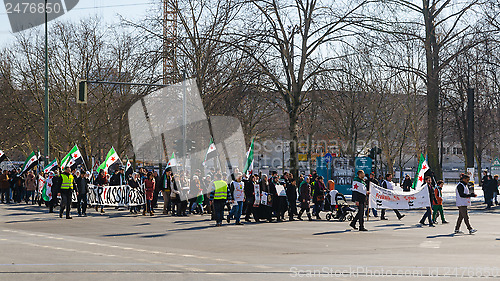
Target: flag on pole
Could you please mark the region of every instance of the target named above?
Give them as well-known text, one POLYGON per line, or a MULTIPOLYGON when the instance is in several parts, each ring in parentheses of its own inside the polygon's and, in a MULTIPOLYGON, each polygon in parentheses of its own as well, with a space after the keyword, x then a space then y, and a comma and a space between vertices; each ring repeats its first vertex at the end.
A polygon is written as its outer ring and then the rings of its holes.
POLYGON ((56 158, 43 169, 43 173, 49 173, 49 172, 54 170, 58 167, 57 158, 56 158))
POLYGON ((61 161, 61 168, 63 169, 67 167, 69 167, 73 169, 75 165, 83 163, 83 159, 81 154, 76 144, 71 150, 61 161))
POLYGON ((48 201, 47 202, 52 200, 52 189, 54 173, 55 172, 51 171, 50 170, 49 175, 45 181, 45 183, 42 190, 42 197, 44 201, 48 201))
POLYGON ((7 160, 7 158, 3 151, 1 149, 0 151, 0 163, 4 161, 6 158, 7 160))
POLYGON ((254 137, 248 150, 246 155, 247 159, 245 164, 244 173, 245 174, 249 177, 253 171, 254 161, 254 137))
POLYGON ((177 163, 175 157, 175 153, 172 153, 172 155, 170 159, 167 164, 167 167, 166 168, 177 166, 177 163))
POLYGON ((20 176, 37 165, 38 164, 40 155, 35 154, 35 152, 32 152, 28 157, 23 165, 22 169, 21 167, 21 173, 18 175, 20 176))
POLYGON ((213 138, 211 138, 210 141, 210 143, 206 153, 205 158, 203 163, 204 163, 208 160, 217 156, 216 146, 213 140, 213 138))
POLYGON ((97 168, 97 172, 101 172, 99 171, 103 169, 106 173, 107 173, 110 166, 116 162, 121 161, 119 158, 117 153, 115 151, 113 146, 108 153, 104 162, 97 168))
POLYGON ((125 170, 125 175, 127 176, 133 173, 132 165, 127 156, 127 160, 125 170))
POLYGON ((412 188, 414 189, 419 188, 423 185, 425 177, 425 175, 424 177, 426 171, 429 170, 429 166, 427 162, 427 161, 421 153, 419 164, 412 188))

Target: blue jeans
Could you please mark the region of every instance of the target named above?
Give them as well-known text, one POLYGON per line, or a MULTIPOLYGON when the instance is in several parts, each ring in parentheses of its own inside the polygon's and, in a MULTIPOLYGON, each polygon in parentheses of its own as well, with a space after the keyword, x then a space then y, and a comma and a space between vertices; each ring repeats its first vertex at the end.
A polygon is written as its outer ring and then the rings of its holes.
POLYGON ((237 205, 234 205, 230 211, 228 215, 229 220, 230 219, 233 217, 235 218, 237 224, 238 222, 239 224, 241 216, 243 207, 243 201, 237 201, 237 205))

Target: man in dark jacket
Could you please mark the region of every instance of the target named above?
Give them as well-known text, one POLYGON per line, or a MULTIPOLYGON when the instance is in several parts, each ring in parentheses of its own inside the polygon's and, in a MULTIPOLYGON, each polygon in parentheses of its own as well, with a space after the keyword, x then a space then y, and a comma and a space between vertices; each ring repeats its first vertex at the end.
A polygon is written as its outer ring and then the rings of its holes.
POLYGON ((288 179, 285 187, 286 189, 286 193, 288 204, 288 210, 289 220, 292 221, 294 220, 293 216, 295 215, 293 214, 297 214, 297 194, 296 179, 294 179, 292 174, 292 178, 288 179))
POLYGON ((310 210, 311 191, 310 184, 310 179, 307 175, 303 181, 300 185, 300 196, 299 198, 301 210, 299 212, 298 217, 299 221, 303 219, 301 217, 304 211, 306 212, 309 221, 312 221, 310 210))
POLYGON ((413 183, 409 175, 405 175, 405 178, 402 185, 402 188, 404 192, 409 192, 413 184, 413 183))
POLYGON ((79 175, 76 179, 77 195, 77 203, 78 215, 79 217, 83 215, 84 217, 88 216, 86 215, 87 203, 88 185, 90 182, 90 172, 82 170, 79 175))
POLYGON ((432 205, 437 204, 437 200, 436 200, 434 192, 434 188, 432 184, 432 178, 428 176, 425 179, 427 189, 429 194, 430 206, 426 207, 426 211, 420 221, 421 226, 422 225, 426 225, 425 223, 425 219, 427 218, 429 223, 429 227, 434 227, 433 221, 431 217, 432 213, 431 209, 432 205))
POLYGON ((244 191, 245 197, 244 206, 245 220, 246 222, 250 222, 250 216, 252 212, 255 199, 254 190, 253 175, 249 175, 251 176, 247 179, 243 180, 244 186, 244 191))

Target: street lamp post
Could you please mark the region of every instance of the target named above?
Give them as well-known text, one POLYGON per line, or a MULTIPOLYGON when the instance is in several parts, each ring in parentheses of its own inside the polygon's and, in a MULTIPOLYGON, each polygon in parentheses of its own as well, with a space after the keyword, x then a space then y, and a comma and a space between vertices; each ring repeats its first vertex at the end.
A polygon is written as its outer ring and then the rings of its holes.
POLYGON ((44 83, 45 97, 45 104, 44 137, 44 147, 45 165, 49 164, 49 152, 50 154, 49 147, 49 102, 48 79, 48 35, 47 12, 47 0, 45 0, 44 12, 45 20, 45 46, 44 50, 45 56, 45 79, 44 83))

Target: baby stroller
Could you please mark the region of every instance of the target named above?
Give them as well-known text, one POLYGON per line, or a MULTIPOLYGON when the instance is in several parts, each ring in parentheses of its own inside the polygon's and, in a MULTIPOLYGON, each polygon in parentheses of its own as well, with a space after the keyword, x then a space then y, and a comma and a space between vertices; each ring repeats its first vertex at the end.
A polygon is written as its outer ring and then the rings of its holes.
POLYGON ((342 193, 337 193, 335 196, 335 201, 331 203, 331 196, 327 196, 329 199, 331 207, 331 211, 326 214, 326 218, 328 222, 329 221, 333 219, 337 219, 341 222, 348 220, 348 221, 352 221, 354 217, 354 213, 356 210, 347 203, 347 201, 342 193))

